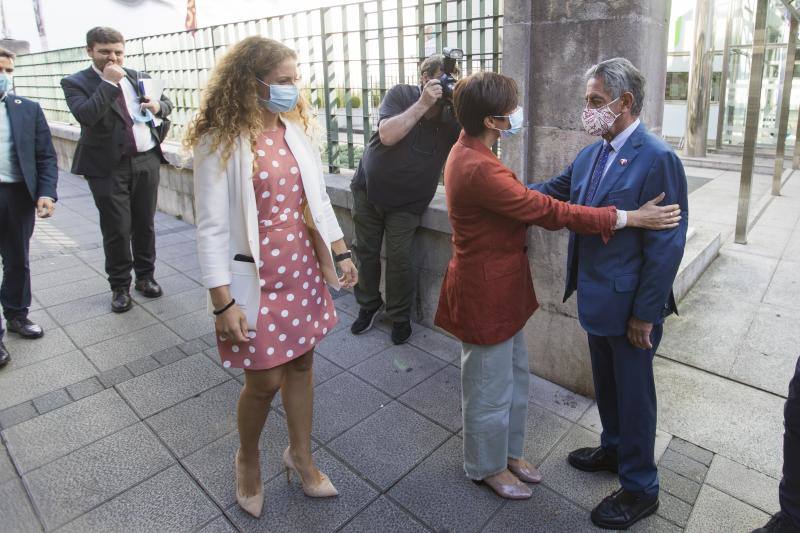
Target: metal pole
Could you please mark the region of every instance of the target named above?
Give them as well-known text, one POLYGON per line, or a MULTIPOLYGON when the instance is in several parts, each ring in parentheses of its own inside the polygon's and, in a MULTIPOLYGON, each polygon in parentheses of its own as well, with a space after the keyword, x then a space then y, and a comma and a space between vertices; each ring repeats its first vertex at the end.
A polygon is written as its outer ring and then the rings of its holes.
POLYGON ((332 82, 335 76, 335 69, 329 67, 329 56, 333 51, 333 37, 328 34, 326 28, 326 15, 329 8, 320 8, 320 31, 322 43, 323 89, 323 94, 326 116, 327 142, 328 169, 330 173, 339 173, 338 160, 338 124, 336 116, 336 106, 335 99, 331 98, 332 82))
POLYGON ((733 19, 737 0, 729 0, 722 60, 720 85, 719 90, 719 108, 716 134, 715 147, 719 150, 722 146, 722 140, 725 123, 725 108, 727 104, 727 89, 731 39, 733 19))
POLYGON ((765 37, 766 19, 769 0, 758 0, 756 12, 751 62, 744 140, 741 178, 735 235, 735 242, 741 244, 747 244, 748 223, 755 152, 758 129, 765 49, 765 37))
POLYGON ((692 50, 687 105, 686 144, 685 151, 686 155, 694 157, 706 157, 709 109, 710 105, 713 55, 711 51, 713 44, 713 3, 706 0, 697 0, 695 11, 695 25, 694 46, 692 50))
POLYGON ((794 17, 790 17, 789 33, 784 67, 781 73, 781 90, 780 106, 778 116, 777 143, 772 188, 772 196, 779 196, 781 192, 786 139, 788 123, 789 108, 795 62, 798 22, 794 17))
POLYGON ((397 0, 396 17, 397 22, 398 56, 398 65, 399 83, 406 84, 405 73, 405 67, 404 63, 405 59, 404 42, 405 35, 404 35, 403 12, 403 0, 397 0))

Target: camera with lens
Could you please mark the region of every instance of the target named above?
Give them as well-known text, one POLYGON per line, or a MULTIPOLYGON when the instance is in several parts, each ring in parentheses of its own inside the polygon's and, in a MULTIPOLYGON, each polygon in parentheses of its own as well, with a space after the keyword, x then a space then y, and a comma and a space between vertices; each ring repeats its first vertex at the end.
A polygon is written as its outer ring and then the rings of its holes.
POLYGON ((457 71, 456 62, 464 57, 463 50, 455 48, 444 47, 442 51, 444 58, 442 70, 443 74, 439 78, 443 90, 442 99, 448 101, 452 100, 454 87, 457 81, 453 75, 457 71))

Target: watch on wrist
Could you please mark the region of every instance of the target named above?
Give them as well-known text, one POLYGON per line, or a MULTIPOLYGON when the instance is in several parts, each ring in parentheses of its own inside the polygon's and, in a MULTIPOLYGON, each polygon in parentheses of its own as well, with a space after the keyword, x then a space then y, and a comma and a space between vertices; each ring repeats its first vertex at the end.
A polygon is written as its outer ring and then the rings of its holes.
POLYGON ((352 254, 350 250, 348 250, 340 254, 334 254, 334 261, 338 263, 346 259, 350 259, 352 256, 352 254))

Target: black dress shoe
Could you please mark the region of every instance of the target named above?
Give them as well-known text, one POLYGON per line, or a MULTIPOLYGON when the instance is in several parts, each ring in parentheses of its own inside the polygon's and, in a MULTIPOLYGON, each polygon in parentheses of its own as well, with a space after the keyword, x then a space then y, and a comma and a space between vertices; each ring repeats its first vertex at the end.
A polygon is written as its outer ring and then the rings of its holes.
POLYGON ((8 330, 17 334, 26 339, 34 339, 42 337, 44 333, 43 329, 38 325, 29 320, 27 317, 16 318, 8 319, 7 324, 8 330))
POLYGON ((132 305, 132 301, 128 289, 113 289, 111 307, 113 312, 118 313, 122 313, 131 309, 132 305))
POLYGON ((591 521, 597 526, 604 529, 625 530, 640 520, 654 513, 659 508, 659 500, 657 495, 647 496, 620 489, 607 497, 596 507, 591 511, 591 521))
POLYGON ((394 322, 392 327, 391 336, 392 342, 396 345, 398 345, 406 343, 412 334, 412 330, 411 326, 410 321, 404 321, 400 322, 394 322))
POLYGON ((600 447, 594 448, 582 448, 575 450, 568 455, 568 461, 570 465, 577 469, 588 472, 607 471, 614 473, 618 473, 618 461, 616 453, 608 449, 600 447))
POLYGON ((762 527, 752 531, 752 533, 800 533, 800 525, 795 524, 789 517, 780 512, 778 512, 762 527))
POLYGON ((152 279, 140 279, 135 282, 134 287, 136 291, 149 298, 156 298, 161 297, 163 293, 161 287, 152 279))
POLYGON ((8 351, 0 339, 0 368, 1 368, 10 362, 10 355, 8 351))

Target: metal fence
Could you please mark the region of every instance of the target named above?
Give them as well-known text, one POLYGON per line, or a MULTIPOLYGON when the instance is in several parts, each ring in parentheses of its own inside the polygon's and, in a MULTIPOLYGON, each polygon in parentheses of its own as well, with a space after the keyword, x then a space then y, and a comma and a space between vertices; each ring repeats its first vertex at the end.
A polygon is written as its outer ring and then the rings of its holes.
MULTIPOLYGON (((167 81, 166 93, 175 105, 169 139, 179 140, 199 106, 202 91, 216 60, 233 44, 247 36, 260 35, 279 40, 297 51, 302 84, 318 113, 318 119, 326 134, 325 158, 331 172, 337 172, 340 167, 355 168, 373 129, 379 103, 388 89, 398 83, 418 83, 418 64, 426 56, 447 46, 464 49, 465 56, 459 66, 463 73, 500 69, 502 44, 502 0, 368 0, 272 17, 198 29, 194 35, 187 31, 126 40, 126 65, 167 81)), ((77 47, 19 56, 16 63, 15 81, 17 93, 38 100, 49 120, 76 123, 66 105, 60 85, 61 78, 89 66, 84 47, 77 47)))

